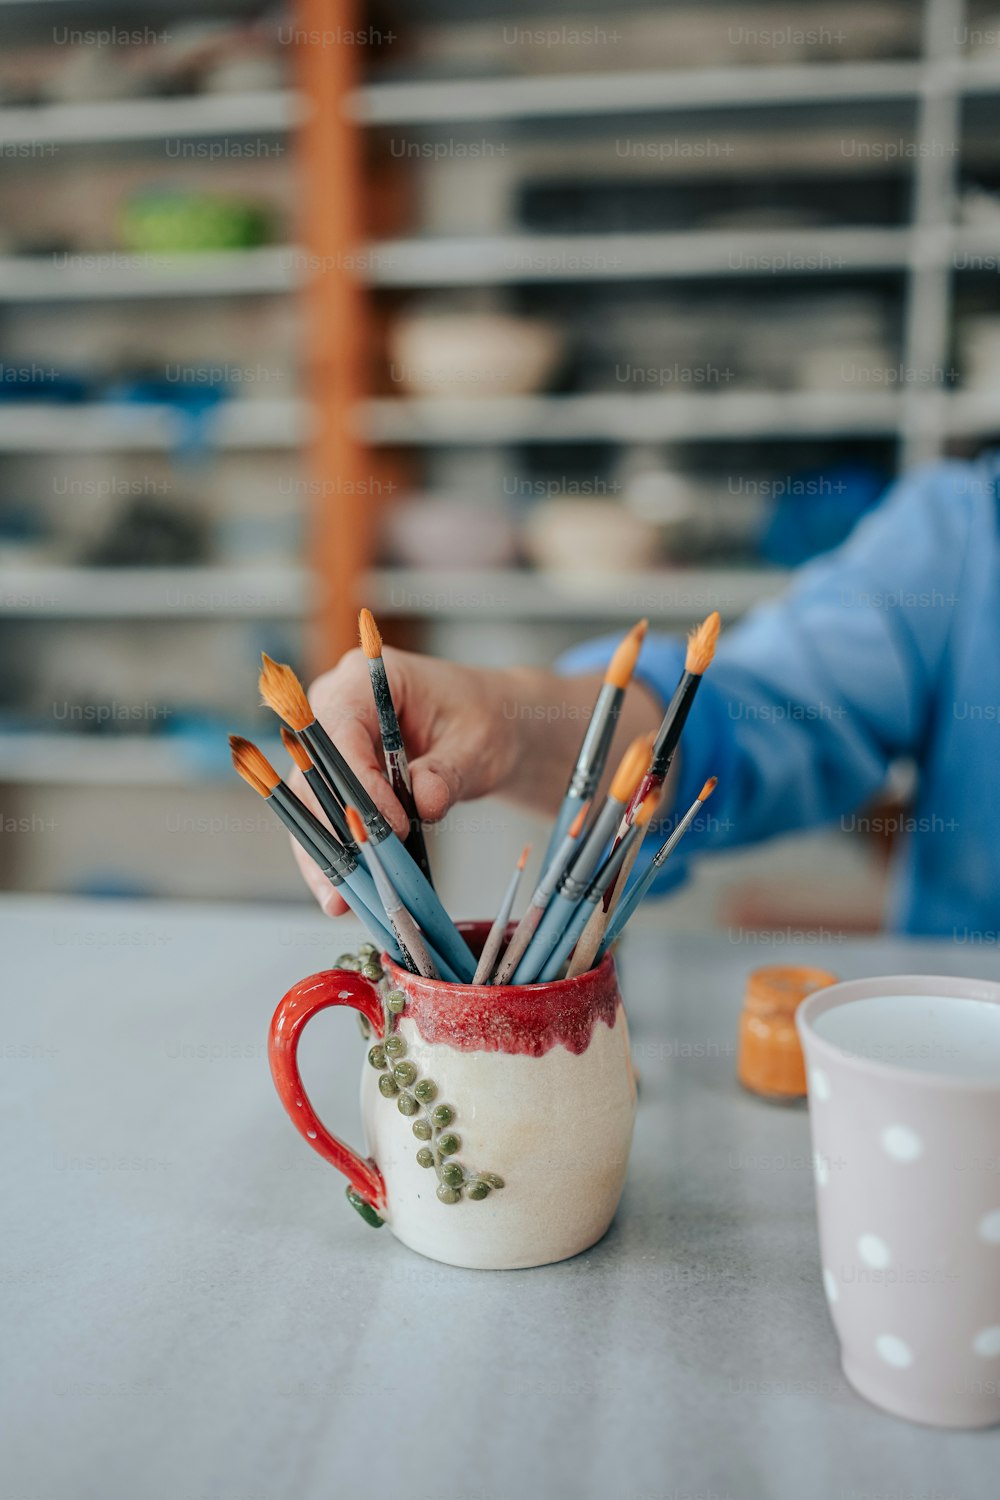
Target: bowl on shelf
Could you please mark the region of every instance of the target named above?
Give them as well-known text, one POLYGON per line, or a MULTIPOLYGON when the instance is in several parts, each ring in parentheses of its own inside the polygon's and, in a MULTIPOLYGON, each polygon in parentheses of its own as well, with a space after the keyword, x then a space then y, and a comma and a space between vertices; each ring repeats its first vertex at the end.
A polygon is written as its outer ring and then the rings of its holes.
POLYGON ((564 335, 558 327, 539 320, 498 313, 424 313, 405 314, 396 321, 389 332, 390 379, 408 394, 420 397, 487 397, 528 395, 545 387, 555 373, 564 351, 564 335))
POLYGON ((493 506, 475 505, 460 499, 414 497, 395 506, 387 513, 383 526, 383 548, 389 560, 410 567, 430 569, 461 568, 498 568, 513 564, 517 554, 516 530, 505 510, 493 506))
POLYGON ((650 570, 659 560, 659 541, 657 527, 613 501, 566 497, 546 500, 535 507, 525 521, 522 538, 524 550, 537 567, 546 571, 564 573, 621 573, 650 570))

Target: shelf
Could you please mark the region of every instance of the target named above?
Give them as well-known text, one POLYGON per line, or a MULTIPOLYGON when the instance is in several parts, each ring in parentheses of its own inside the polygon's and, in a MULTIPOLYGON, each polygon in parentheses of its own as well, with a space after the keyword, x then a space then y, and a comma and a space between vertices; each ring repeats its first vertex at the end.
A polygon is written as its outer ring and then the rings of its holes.
POLYGON ((766 67, 747 66, 468 79, 375 83, 355 91, 344 104, 348 118, 369 126, 612 116, 823 103, 905 100, 946 92, 985 93, 1000 91, 1000 69, 994 59, 946 59, 929 64, 916 61, 821 63, 766 67))
MULTIPOLYGON (((184 414, 172 407, 104 403, 65 405, 26 402, 0 404, 0 452, 18 453, 168 450, 178 446, 183 432, 184 414)), ((307 408, 301 401, 277 400, 236 400, 219 404, 207 426, 212 446, 226 450, 293 449, 302 442, 309 426, 307 408)))
POLYGON ((517 235, 470 238, 413 238, 375 243, 366 257, 371 285, 408 287, 667 278, 795 275, 906 269, 913 257, 914 234, 906 228, 844 228, 794 231, 634 233, 582 235, 517 235))
POLYGON ((0 617, 13 618, 95 619, 298 618, 307 612, 313 587, 303 569, 244 570, 207 567, 173 568, 92 568, 80 567, 7 569, 0 569, 0 617))
POLYGON ((939 415, 942 430, 947 436, 962 437, 979 437, 1000 433, 1000 415, 995 390, 982 391, 970 390, 928 398, 928 416, 939 415))
POLYGON ((686 625, 717 607, 729 619, 784 591, 790 575, 777 569, 677 569, 615 575, 564 575, 515 569, 471 570, 374 569, 365 576, 363 597, 380 618, 394 616, 433 618, 613 621, 634 620, 637 614, 647 615, 655 624, 686 625))
POLYGON ((193 138, 227 135, 283 133, 299 124, 305 117, 305 101, 293 91, 264 91, 233 94, 203 95, 165 99, 145 98, 0 109, 0 143, 88 144, 152 140, 168 136, 193 138))
POLYGON ((498 398, 374 400, 358 407, 356 420, 367 439, 390 445, 468 445, 515 443, 657 442, 675 439, 860 435, 896 435, 903 407, 897 392, 878 389, 853 393, 737 391, 733 392, 652 394, 640 392, 498 398))
MULTIPOLYGON (((960 249, 995 254, 999 235, 980 227, 922 233, 906 228, 847 227, 829 229, 756 231, 687 231, 656 233, 416 237, 373 243, 363 255, 366 281, 373 286, 433 287, 662 278, 827 275, 865 271, 902 271, 915 264, 948 264, 960 249)), ((0 301, 70 301, 279 294, 298 290, 306 279, 307 257, 293 245, 234 252, 163 256, 110 252, 52 257, 0 257, 0 301)))
POLYGON ((268 247, 241 251, 163 255, 141 255, 115 251, 84 253, 47 257, 0 256, 0 301, 63 301, 266 294, 281 294, 297 288, 302 280, 302 261, 293 247, 268 247))
POLYGON ((752 66, 557 75, 376 83, 355 91, 344 104, 348 117, 366 125, 426 124, 468 121, 619 115, 831 101, 851 102, 916 97, 929 71, 916 61, 879 63, 839 63, 765 67, 752 66))
MULTIPOLYGON (((0 784, 131 785, 192 785, 208 781, 225 782, 224 741, 217 761, 206 761, 204 750, 167 737, 60 733, 24 733, 0 732, 0 784)), ((278 760, 281 745, 261 742, 261 747, 271 759, 278 760)))

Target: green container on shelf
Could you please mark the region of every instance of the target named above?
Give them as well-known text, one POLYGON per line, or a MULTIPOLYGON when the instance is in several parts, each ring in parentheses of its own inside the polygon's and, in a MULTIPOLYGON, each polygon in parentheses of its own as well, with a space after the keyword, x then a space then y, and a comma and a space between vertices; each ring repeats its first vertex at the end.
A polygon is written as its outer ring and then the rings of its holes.
POLYGON ((136 253, 165 254, 251 249, 264 243, 269 239, 269 216, 264 207, 250 201, 216 194, 155 191, 145 191, 127 200, 121 211, 119 223, 120 237, 125 248, 136 253))

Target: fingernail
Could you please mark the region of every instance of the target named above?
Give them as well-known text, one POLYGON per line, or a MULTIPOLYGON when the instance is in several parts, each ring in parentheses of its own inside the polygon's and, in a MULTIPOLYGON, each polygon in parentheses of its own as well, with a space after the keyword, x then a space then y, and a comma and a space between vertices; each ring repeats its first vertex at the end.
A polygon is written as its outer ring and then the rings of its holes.
POLYGON ((336 891, 332 891, 321 901, 321 909, 326 916, 333 917, 339 915, 339 898, 336 891))

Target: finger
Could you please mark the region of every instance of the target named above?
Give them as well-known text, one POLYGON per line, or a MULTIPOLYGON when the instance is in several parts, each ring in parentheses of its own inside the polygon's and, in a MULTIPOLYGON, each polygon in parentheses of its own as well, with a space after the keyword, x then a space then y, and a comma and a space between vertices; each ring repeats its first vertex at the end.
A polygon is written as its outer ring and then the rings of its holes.
POLYGON ((331 672, 318 679, 310 690, 310 700, 321 722, 361 783, 399 836, 405 837, 409 826, 405 811, 386 780, 380 731, 366 667, 361 666, 361 653, 352 652, 331 672))
POLYGON ((443 721, 428 753, 411 763, 411 773, 415 800, 421 819, 430 822, 439 821, 455 803, 488 795, 497 788, 500 769, 497 727, 494 719, 476 710, 452 715, 443 721))
POLYGON ((308 887, 325 914, 329 916, 340 916, 347 912, 348 908, 336 889, 311 858, 305 852, 293 837, 291 843, 294 858, 308 887))
POLYGON ((456 723, 441 734, 430 752, 411 763, 411 776, 415 801, 422 821, 438 822, 456 802, 476 793, 469 790, 471 781, 478 780, 477 762, 478 754, 474 736, 467 725, 456 723))

